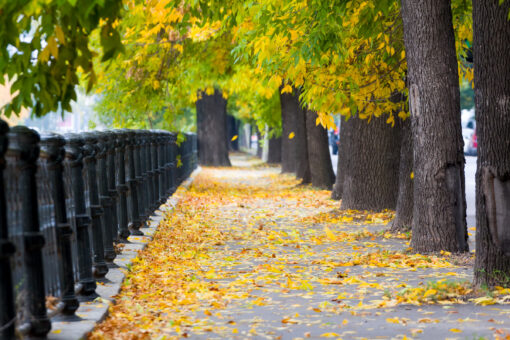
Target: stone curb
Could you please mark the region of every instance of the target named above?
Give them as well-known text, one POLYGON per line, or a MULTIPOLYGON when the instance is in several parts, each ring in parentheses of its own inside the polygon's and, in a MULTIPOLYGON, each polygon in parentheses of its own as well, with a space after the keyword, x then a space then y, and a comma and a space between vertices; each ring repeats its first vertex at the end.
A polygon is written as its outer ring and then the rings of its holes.
MULTIPOLYGON (((96 324, 102 321, 107 317, 109 308, 115 301, 115 296, 119 293, 125 277, 124 271, 138 255, 138 251, 143 250, 149 242, 153 239, 153 235, 157 230, 166 213, 171 212, 180 201, 172 195, 149 220, 149 227, 139 229, 145 234, 142 236, 130 236, 127 243, 111 265, 108 273, 104 279, 99 282, 96 291, 99 296, 95 300, 86 302, 81 302, 79 308, 76 312, 76 316, 71 317, 59 316, 52 319, 52 329, 46 339, 53 340, 72 340, 85 339, 88 334, 93 330, 96 324)), ((179 186, 188 189, 196 176, 201 170, 200 166, 179 186)))

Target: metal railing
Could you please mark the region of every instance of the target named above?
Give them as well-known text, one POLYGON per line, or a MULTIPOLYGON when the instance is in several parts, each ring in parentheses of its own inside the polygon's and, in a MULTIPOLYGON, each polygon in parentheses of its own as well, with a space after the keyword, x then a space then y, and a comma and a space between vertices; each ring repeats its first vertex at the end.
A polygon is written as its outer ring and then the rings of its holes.
POLYGON ((73 316, 80 302, 96 298, 96 281, 108 274, 109 266, 116 257, 115 244, 125 242, 130 235, 142 235, 140 229, 147 224, 151 215, 173 194, 180 183, 188 177, 197 165, 196 134, 185 134, 185 141, 177 146, 175 133, 159 130, 131 130, 125 129, 66 134, 40 134, 26 127, 18 126, 10 129, 0 120, 0 176, 0 221, 0 321, 0 340, 13 339, 16 333, 36 337, 46 336, 51 327, 51 318, 55 316, 73 316))

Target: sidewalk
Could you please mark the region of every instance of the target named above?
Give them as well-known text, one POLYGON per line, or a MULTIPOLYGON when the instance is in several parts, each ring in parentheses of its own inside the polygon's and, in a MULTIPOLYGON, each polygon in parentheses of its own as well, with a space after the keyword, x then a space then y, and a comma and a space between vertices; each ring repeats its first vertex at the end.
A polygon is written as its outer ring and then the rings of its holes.
POLYGON ((391 212, 372 214, 336 211, 340 203, 329 199, 329 192, 299 186, 292 176, 280 175, 279 168, 265 166, 253 158, 237 154, 232 157, 234 168, 205 168, 195 179, 189 191, 177 192, 181 202, 160 226, 152 241, 134 261, 109 316, 91 335, 89 339, 167 339, 187 337, 195 339, 232 339, 359 338, 414 338, 433 339, 454 338, 463 339, 504 337, 510 326, 510 305, 501 304, 482 306, 504 300, 503 295, 510 294, 510 290, 501 290, 488 296, 472 296, 469 286, 472 276, 472 254, 457 257, 447 253, 434 256, 406 253, 409 235, 391 235, 385 232, 385 225, 392 216, 391 212))

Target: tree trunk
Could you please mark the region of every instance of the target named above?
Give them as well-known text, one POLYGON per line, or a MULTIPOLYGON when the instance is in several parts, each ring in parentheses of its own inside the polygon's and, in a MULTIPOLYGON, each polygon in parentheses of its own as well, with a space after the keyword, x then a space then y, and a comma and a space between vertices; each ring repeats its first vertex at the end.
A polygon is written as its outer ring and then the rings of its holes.
POLYGON ((282 160, 282 137, 273 137, 268 139, 268 150, 267 163, 272 164, 276 163, 280 163, 282 160))
POLYGON ((208 95, 204 92, 201 93, 201 98, 196 102, 197 120, 198 156, 200 164, 208 166, 230 166, 231 164, 228 155, 227 120, 226 106, 227 102, 223 97, 221 91, 215 90, 214 94, 208 95))
POLYGON ((296 138, 290 138, 291 134, 296 134, 295 129, 296 129, 295 124, 297 112, 300 108, 298 99, 295 95, 288 93, 281 94, 281 88, 280 90, 280 98, 282 121, 282 150, 281 155, 282 173, 291 173, 296 171, 296 138))
POLYGON ((464 164, 463 143, 460 120, 460 97, 456 54, 450 1, 438 0, 402 0, 402 15, 404 26, 404 41, 407 55, 409 96, 414 152, 414 200, 412 234, 411 246, 418 252, 427 252, 445 250, 453 252, 468 251, 465 212, 464 164))
MULTIPOLYGON (((311 177, 309 157, 308 149, 307 130, 307 115, 306 110, 304 110, 298 105, 297 109, 294 116, 295 118, 294 124, 295 128, 295 138, 294 136, 296 150, 295 154, 296 160, 296 177, 302 180, 301 184, 311 183, 311 177)), ((298 103, 299 103, 299 93, 294 89, 295 96, 298 103)))
POLYGON ((337 161, 337 170, 335 183, 333 187, 331 199, 338 200, 342 199, 344 179, 345 175, 346 167, 349 161, 349 145, 351 137, 351 133, 352 129, 348 127, 352 124, 352 119, 346 120, 342 115, 341 120, 339 136, 338 154, 337 161))
POLYGON ((335 175, 333 169, 330 155, 327 131, 322 125, 316 125, 316 120, 317 116, 316 112, 310 110, 306 110, 306 130, 308 149, 308 159, 310 163, 309 169, 311 174, 311 182, 314 187, 325 189, 331 189, 335 180, 335 175))
POLYGON ((255 125, 257 138, 257 149, 256 153, 257 157, 262 158, 263 152, 263 146, 262 135, 257 125, 255 125))
POLYGON ((239 149, 239 138, 234 139, 233 141, 234 136, 238 136, 239 137, 239 122, 234 116, 228 115, 227 114, 227 119, 228 133, 227 142, 229 146, 229 150, 234 151, 238 151, 239 149))
POLYGON ((476 180, 476 237, 475 284, 479 286, 486 285, 490 287, 497 285, 510 287, 510 123, 510 22, 506 19, 510 9, 510 4, 507 0, 500 6, 496 0, 473 0, 473 18, 474 40, 473 48, 475 89, 476 127, 478 146, 478 154, 476 180))
POLYGON ((411 176, 413 169, 413 152, 410 117, 405 120, 406 121, 401 122, 402 126, 402 137, 401 141, 400 154, 398 194, 396 210, 396 215, 392 223, 391 228, 391 232, 399 232, 411 230, 413 213, 413 180, 411 176))
POLYGON ((386 117, 373 117, 370 122, 363 120, 356 116, 349 119, 350 123, 351 135, 349 147, 348 160, 345 170, 341 208, 347 209, 379 211, 385 209, 395 209, 398 191, 398 169, 400 152, 401 130, 398 120, 394 128, 386 122, 386 117))

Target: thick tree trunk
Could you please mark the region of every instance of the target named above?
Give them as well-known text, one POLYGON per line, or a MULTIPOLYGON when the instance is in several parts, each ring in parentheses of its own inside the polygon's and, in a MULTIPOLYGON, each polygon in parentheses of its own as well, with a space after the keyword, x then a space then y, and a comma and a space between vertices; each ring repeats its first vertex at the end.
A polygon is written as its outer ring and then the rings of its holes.
POLYGON ((227 141, 229 146, 229 150, 234 151, 238 151, 239 149, 239 138, 234 139, 233 141, 234 136, 238 136, 239 137, 239 126, 240 126, 239 122, 234 116, 228 115, 227 114, 227 118, 228 136, 227 141))
POLYGON ((255 125, 256 130, 257 140, 257 149, 256 153, 257 157, 262 158, 263 152, 263 146, 262 135, 258 127, 256 126, 255 125))
POLYGON ((282 150, 281 155, 282 173, 291 173, 296 171, 296 138, 288 138, 292 134, 296 134, 295 130, 296 130, 295 124, 297 112, 300 108, 298 99, 295 95, 288 93, 281 94, 281 88, 280 91, 280 98, 282 121, 282 150))
POLYGON ((271 164, 280 163, 282 159, 281 155, 282 149, 282 138, 280 137, 273 137, 268 139, 268 150, 267 163, 271 164))
POLYGON ((397 199, 396 214, 391 226, 391 231, 396 232, 407 231, 411 230, 413 213, 413 180, 411 175, 413 171, 413 152, 410 117, 405 120, 406 121, 401 122, 402 126, 402 135, 400 151, 399 180, 398 197, 397 199))
POLYGON ((473 11, 474 42, 473 46, 475 90, 475 99, 478 145, 478 158, 476 180, 476 237, 475 284, 479 286, 486 285, 490 287, 495 285, 510 286, 510 127, 510 22, 506 19, 510 9, 510 4, 507 0, 500 6, 497 0, 473 0, 473 11))
POLYGON ((463 143, 460 120, 460 96, 454 34, 452 24, 451 2, 442 0, 402 0, 402 15, 404 26, 404 41, 407 55, 409 96, 413 136, 414 158, 414 202, 411 246, 418 252, 427 252, 445 250, 453 252, 460 252, 468 250, 465 211, 464 164, 463 143))
POLYGON ((352 118, 347 121, 343 115, 341 119, 339 138, 338 153, 337 164, 337 170, 335 183, 333 187, 331 198, 335 200, 339 200, 342 198, 343 190, 344 179, 345 175, 346 167, 349 161, 349 146, 351 135, 352 129, 349 128, 352 122, 352 118))
POLYGON ((196 102, 197 120, 198 156, 200 164, 208 166, 230 166, 231 164, 228 156, 227 119, 226 107, 227 101, 223 97, 220 90, 215 90, 214 94, 208 95, 204 92, 201 93, 201 98, 196 102))
MULTIPOLYGON (((295 141, 296 153, 295 152, 296 162, 296 177, 302 180, 301 184, 311 183, 311 177, 309 157, 308 147, 307 132, 307 114, 305 110, 298 106, 295 115, 295 138, 294 136, 295 141)), ((299 103, 299 93, 294 89, 295 93, 296 99, 299 103)))
POLYGON ((398 169, 400 154, 401 128, 398 121, 394 128, 386 122, 386 117, 373 117, 371 121, 363 120, 356 116, 349 119, 351 134, 348 159, 345 170, 341 209, 369 210, 378 211, 385 209, 395 209, 398 191, 398 169))
POLYGON ((311 182, 314 187, 325 189, 331 189, 335 180, 335 178, 330 155, 327 131, 322 125, 316 125, 317 112, 306 110, 306 130, 308 149, 308 159, 310 164, 309 168, 311 176, 311 182))

